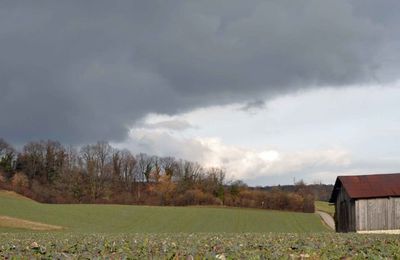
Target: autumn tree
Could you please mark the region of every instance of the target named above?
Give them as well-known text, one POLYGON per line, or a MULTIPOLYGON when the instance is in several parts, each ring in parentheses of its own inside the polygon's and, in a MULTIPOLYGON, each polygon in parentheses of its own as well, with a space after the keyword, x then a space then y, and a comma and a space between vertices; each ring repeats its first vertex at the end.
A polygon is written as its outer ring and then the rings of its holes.
POLYGON ((66 147, 56 141, 51 140, 30 142, 23 146, 22 150, 18 152, 2 139, 0 140, 0 182, 2 188, 11 189, 37 200, 48 203, 112 203, 162 205, 220 205, 287 210, 310 212, 314 212, 314 198, 309 186, 302 181, 298 183, 288 192, 278 188, 267 191, 260 188, 249 187, 241 181, 227 182, 225 169, 220 168, 203 168, 199 163, 167 157, 152 156, 142 153, 134 155, 128 150, 115 149, 105 141, 82 146, 79 151, 70 145, 66 147), (5 176, 4 171, 11 171, 12 175, 5 176))

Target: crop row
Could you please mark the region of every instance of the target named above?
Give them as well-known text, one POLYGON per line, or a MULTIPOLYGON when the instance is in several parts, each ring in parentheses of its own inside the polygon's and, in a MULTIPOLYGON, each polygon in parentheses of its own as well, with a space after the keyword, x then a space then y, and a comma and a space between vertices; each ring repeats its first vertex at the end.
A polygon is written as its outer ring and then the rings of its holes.
POLYGON ((347 257, 357 259, 374 258, 400 258, 400 237, 393 235, 367 235, 326 233, 304 234, 276 234, 272 233, 266 234, 253 233, 239 234, 226 233, 210 234, 136 234, 122 235, 46 233, 1 233, 0 238, 0 258, 9 259, 15 257, 39 258, 43 259, 100 258, 106 257, 122 259, 237 259, 305 258, 312 259, 325 258, 329 259, 347 257))

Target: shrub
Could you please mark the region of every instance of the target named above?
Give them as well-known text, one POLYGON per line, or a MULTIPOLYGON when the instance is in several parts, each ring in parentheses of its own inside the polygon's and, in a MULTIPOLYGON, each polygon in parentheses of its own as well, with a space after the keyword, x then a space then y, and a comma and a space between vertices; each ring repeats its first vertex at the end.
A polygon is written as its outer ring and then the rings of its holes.
POLYGON ((16 191, 21 191, 29 187, 29 181, 27 177, 24 173, 21 172, 17 172, 12 178, 11 183, 14 189, 18 190, 16 191))
POLYGON ((4 172, 0 170, 0 186, 5 184, 6 183, 6 179, 5 174, 4 172))

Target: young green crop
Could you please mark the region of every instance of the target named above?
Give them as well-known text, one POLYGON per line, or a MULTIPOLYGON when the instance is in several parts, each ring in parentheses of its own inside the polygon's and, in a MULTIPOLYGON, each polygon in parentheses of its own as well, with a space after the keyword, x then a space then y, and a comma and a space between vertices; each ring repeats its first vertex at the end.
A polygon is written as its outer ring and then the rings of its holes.
POLYGON ((183 232, 187 233, 204 232, 328 232, 327 228, 322 224, 318 215, 307 213, 300 213, 251 209, 227 208, 197 207, 161 207, 114 205, 84 205, 80 204, 66 205, 43 204, 13 196, 0 195, 0 215, 4 215, 24 219, 65 227, 67 232, 77 232, 130 233, 134 232, 145 233, 170 233, 183 232))
POLYGON ((188 259, 192 258, 197 259, 291 259, 339 259, 343 258, 362 259, 368 258, 377 259, 398 259, 400 256, 399 237, 391 235, 370 235, 319 233, 310 234, 270 233, 265 234, 257 233, 244 233, 240 234, 230 233, 207 234, 203 233, 189 234, 129 234, 123 235, 97 234, 37 233, 0 234, 0 258, 8 259, 13 257, 20 258, 64 259, 77 258, 100 258, 109 257, 115 259, 188 259))

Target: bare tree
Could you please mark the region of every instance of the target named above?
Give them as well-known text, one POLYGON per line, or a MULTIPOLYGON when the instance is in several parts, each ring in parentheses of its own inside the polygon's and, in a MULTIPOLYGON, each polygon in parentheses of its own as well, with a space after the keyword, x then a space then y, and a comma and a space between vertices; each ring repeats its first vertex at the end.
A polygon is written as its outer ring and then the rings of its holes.
POLYGON ((165 157, 161 158, 161 164, 165 174, 170 180, 173 180, 173 178, 177 171, 178 165, 174 157, 165 157))
POLYGON ((64 164, 64 172, 68 173, 79 168, 82 168, 82 158, 80 157, 78 152, 77 149, 72 146, 67 146, 65 149, 66 156, 64 164))
POLYGON ((18 167, 22 170, 24 170, 29 179, 37 178, 42 180, 45 175, 45 161, 46 149, 43 141, 39 142, 29 142, 23 147, 23 151, 18 158, 18 167))
POLYGON ((105 177, 106 173, 107 175, 106 168, 107 164, 111 163, 111 161, 112 147, 107 142, 101 141, 94 145, 94 152, 98 173, 101 177, 105 177))
POLYGON ((224 189, 225 175, 226 175, 224 169, 214 167, 207 170, 205 177, 203 181, 204 182, 203 186, 206 191, 213 194, 215 196, 219 198, 222 202, 223 204, 224 200, 224 197, 225 193, 224 189))
POLYGON ((149 178, 152 171, 153 165, 153 157, 149 156, 148 155, 144 153, 139 153, 141 154, 137 155, 137 162, 139 177, 139 181, 145 181, 148 183, 150 179, 149 178))
POLYGON ((161 176, 162 166, 162 162, 161 158, 157 156, 153 156, 152 159, 153 169, 152 173, 152 177, 153 177, 155 182, 158 183, 161 176))
POLYGON ((135 167, 137 162, 134 156, 127 150, 122 150, 122 151, 115 149, 112 156, 113 176, 114 182, 119 182, 120 185, 124 186, 126 190, 128 190, 132 192, 135 181, 135 167))
POLYGON ((134 187, 136 181, 135 176, 135 169, 137 162, 134 156, 127 150, 123 150, 121 153, 121 172, 124 182, 125 186, 129 189, 130 192, 133 192, 133 185, 134 187))
POLYGON ((107 169, 107 165, 111 167, 111 155, 112 147, 106 142, 99 142, 94 145, 87 145, 81 148, 81 152, 82 158, 85 166, 89 181, 91 196, 94 200, 98 199, 103 194, 104 190, 104 184, 108 176, 106 169, 107 169))
POLYGON ((203 169, 201 165, 197 163, 194 162, 179 160, 176 174, 178 181, 178 186, 177 188, 182 191, 187 190, 193 188, 196 183, 200 180, 203 174, 203 169))
POLYGON ((5 139, 0 138, 0 169, 4 171, 5 171, 8 176, 6 177, 10 177, 10 176, 13 171, 15 167, 16 152, 14 148, 4 140, 5 139))
POLYGON ((65 149, 59 142, 48 140, 48 141, 44 143, 46 151, 45 152, 45 169, 46 181, 51 183, 54 182, 57 177, 61 174, 67 155, 65 149))
POLYGON ((6 155, 7 151, 11 149, 12 149, 10 145, 2 138, 0 138, 0 158, 1 158, 6 155))

